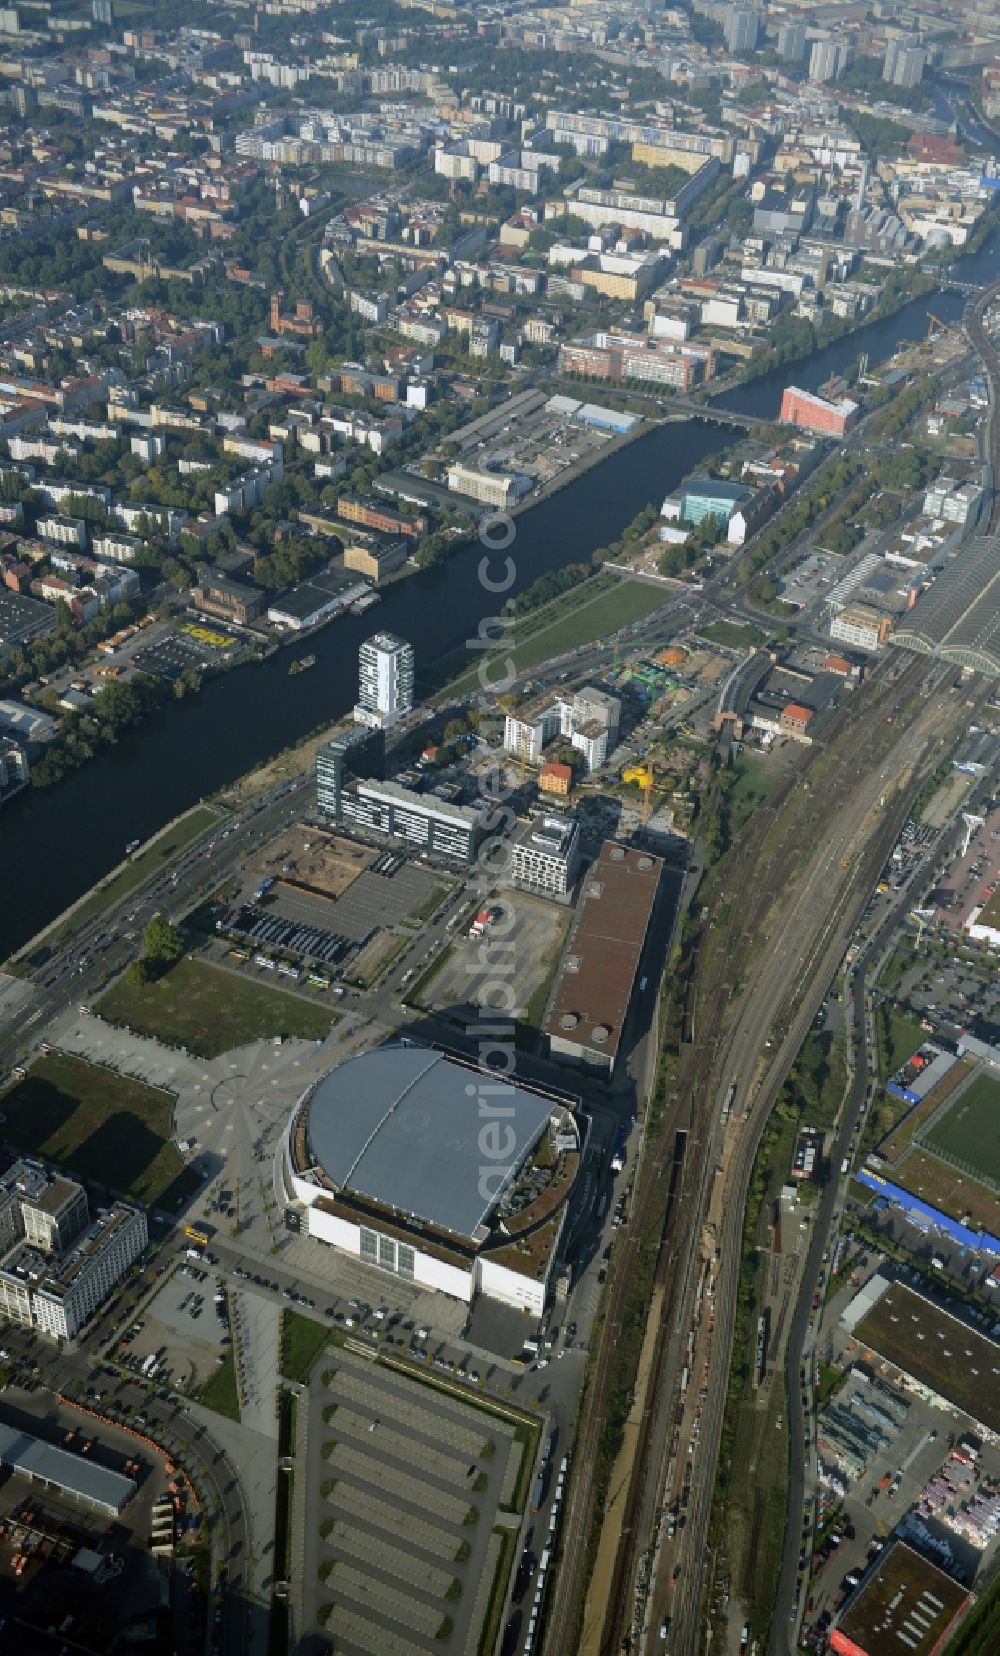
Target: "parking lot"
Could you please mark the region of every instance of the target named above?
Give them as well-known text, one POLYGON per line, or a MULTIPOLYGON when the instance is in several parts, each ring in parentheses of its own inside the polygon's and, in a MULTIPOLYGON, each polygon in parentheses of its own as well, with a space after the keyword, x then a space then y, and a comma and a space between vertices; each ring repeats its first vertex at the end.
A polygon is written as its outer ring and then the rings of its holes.
POLYGON ((458 1652, 477 1649, 502 1551, 497 1524, 517 1531, 527 1469, 521 1465, 530 1448, 517 1437, 512 1421, 420 1383, 339 1345, 317 1364, 310 1389, 309 1441, 312 1484, 305 1577, 321 1603, 333 1603, 325 1626, 345 1652, 427 1653, 441 1646, 458 1652))
POLYGON ((172 632, 155 642, 147 644, 131 653, 131 658, 137 668, 151 675, 173 683, 186 672, 203 670, 216 664, 223 651, 186 633, 172 632))
POLYGON ((532 1004, 551 981, 568 931, 572 911, 520 891, 497 893, 483 903, 484 908, 498 903, 504 910, 500 923, 502 942, 499 953, 494 953, 492 966, 488 962, 491 950, 489 928, 483 937, 470 937, 465 929, 458 932, 440 967, 421 997, 427 1005, 448 1010, 450 1015, 461 1015, 465 1009, 474 1017, 480 1005, 490 1005, 490 997, 510 983, 516 985, 519 1016, 530 1007, 539 1018, 545 1007, 532 1004))
POLYGON ((147 1359, 156 1355, 158 1361, 150 1377, 192 1395, 208 1380, 231 1343, 227 1312, 223 1321, 214 1302, 215 1274, 191 1262, 184 1262, 173 1272, 163 1278, 159 1290, 138 1322, 124 1329, 114 1352, 116 1360, 140 1374, 147 1359))

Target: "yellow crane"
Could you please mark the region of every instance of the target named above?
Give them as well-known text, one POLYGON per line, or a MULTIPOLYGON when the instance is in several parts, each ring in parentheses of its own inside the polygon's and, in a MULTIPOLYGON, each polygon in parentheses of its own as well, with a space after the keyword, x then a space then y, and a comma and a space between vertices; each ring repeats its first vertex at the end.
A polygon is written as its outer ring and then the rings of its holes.
POLYGON ((651 763, 627 765, 621 773, 622 784, 637 784, 643 793, 642 822, 645 827, 651 813, 654 772, 651 763))
POLYGON ((928 312, 928 339, 934 339, 937 333, 941 332, 952 335, 957 338, 962 338, 961 330, 945 322, 933 313, 928 312))

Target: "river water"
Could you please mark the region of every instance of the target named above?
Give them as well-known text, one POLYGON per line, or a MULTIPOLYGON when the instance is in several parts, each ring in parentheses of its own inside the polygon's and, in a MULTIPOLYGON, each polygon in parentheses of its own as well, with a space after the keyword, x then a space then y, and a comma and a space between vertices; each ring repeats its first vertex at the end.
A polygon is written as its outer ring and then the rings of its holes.
MULTIPOLYGON (((499 601, 484 591, 477 574, 482 551, 474 546, 435 569, 419 572, 390 588, 376 610, 335 621, 307 642, 317 661, 313 670, 289 677, 289 650, 209 682, 199 696, 176 704, 54 787, 27 790, 0 813, 0 839, 5 873, 0 901, 0 959, 25 942, 120 861, 127 841, 151 834, 176 815, 315 728, 344 714, 355 702, 358 644, 383 626, 413 641, 419 670, 465 640, 499 601)), ((647 503, 658 501, 720 444, 719 429, 694 421, 662 426, 617 452, 517 520, 517 538, 509 552, 518 566, 514 594, 548 571, 582 559, 614 539, 647 503)), ((814 389, 866 351, 872 365, 890 355, 900 342, 925 335, 929 310, 947 321, 958 321, 965 301, 958 293, 937 293, 911 302, 895 316, 872 324, 813 356, 723 395, 719 403, 767 419, 775 418, 785 383, 814 389)), ((1000 230, 961 269, 962 279, 983 282, 1000 277, 1000 230)))

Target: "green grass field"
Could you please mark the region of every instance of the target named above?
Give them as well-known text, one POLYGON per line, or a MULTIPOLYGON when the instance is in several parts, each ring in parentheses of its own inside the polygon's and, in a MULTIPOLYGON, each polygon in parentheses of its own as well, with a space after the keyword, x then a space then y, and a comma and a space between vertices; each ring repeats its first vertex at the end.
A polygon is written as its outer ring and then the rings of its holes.
POLYGON ((219 814, 208 807, 200 806, 192 810, 144 851, 132 858, 120 872, 96 888, 74 911, 71 918, 51 932, 26 961, 30 965, 42 964, 51 955, 53 946, 65 932, 87 918, 101 911, 155 874, 181 851, 220 819, 219 814))
POLYGON ((886 1075, 891 1077, 917 1051, 925 1037, 918 1019, 894 1007, 883 1008, 882 1027, 882 1045, 886 1075))
MULTIPOLYGON (((560 655, 579 645, 604 640, 623 627, 651 615, 668 601, 668 591, 637 581, 622 579, 612 587, 603 589, 591 596, 587 582, 579 588, 572 606, 568 608, 565 595, 553 601, 551 620, 545 620, 545 611, 531 612, 524 620, 533 627, 531 634, 518 644, 516 626, 511 628, 511 642, 490 653, 495 662, 490 671, 498 678, 501 673, 501 663, 509 656, 518 672, 560 655)), ((464 671, 459 667, 447 687, 447 694, 462 693, 478 687, 479 659, 464 671)))
POLYGON ((102 997, 95 1009, 108 1021, 204 1057, 212 1057, 254 1041, 279 1036, 324 1039, 334 1021, 331 1013, 292 994, 247 980, 241 975, 184 958, 160 979, 137 988, 121 980, 102 997))
POLYGON ((240 1422, 240 1412, 234 1359, 231 1351, 226 1354, 224 1362, 217 1367, 216 1371, 201 1389, 198 1400, 207 1407, 228 1418, 240 1422))
POLYGON ((1000 1184, 1000 1082, 987 1074, 981 1074, 959 1095, 949 1110, 939 1119, 925 1136, 925 1147, 968 1164, 996 1184, 1000 1184))
POLYGON ((329 1330, 317 1321, 293 1311, 284 1311, 282 1315, 281 1338, 281 1373, 286 1379, 305 1384, 308 1380, 312 1369, 319 1355, 329 1343, 329 1330))
POLYGON ((201 1184, 197 1176, 186 1167, 171 1137, 172 1095, 73 1057, 54 1053, 42 1056, 22 1079, 0 1096, 0 1109, 4 1117, 0 1134, 19 1150, 48 1158, 82 1177, 98 1181, 149 1204, 173 1210, 201 1184))
POLYGON ((762 643, 766 635, 759 629, 751 625, 744 625, 724 619, 720 619, 706 626, 697 627, 697 637, 712 643, 736 648, 753 646, 762 643))

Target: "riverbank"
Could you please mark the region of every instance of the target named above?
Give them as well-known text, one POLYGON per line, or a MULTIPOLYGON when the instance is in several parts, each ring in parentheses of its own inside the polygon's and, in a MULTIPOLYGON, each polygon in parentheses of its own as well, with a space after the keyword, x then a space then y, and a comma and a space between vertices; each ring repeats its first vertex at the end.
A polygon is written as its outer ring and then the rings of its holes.
POLYGON ((158 866, 173 858, 219 820, 217 811, 210 806, 198 804, 153 834, 139 853, 120 862, 97 886, 70 905, 44 928, 26 942, 5 963, 5 970, 16 970, 18 961, 42 947, 54 945, 69 928, 92 916, 147 880, 158 866))

